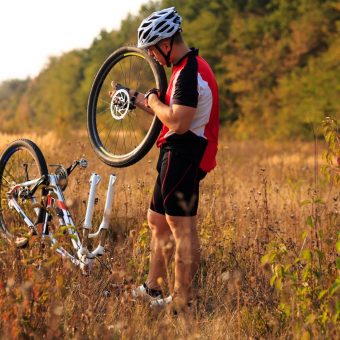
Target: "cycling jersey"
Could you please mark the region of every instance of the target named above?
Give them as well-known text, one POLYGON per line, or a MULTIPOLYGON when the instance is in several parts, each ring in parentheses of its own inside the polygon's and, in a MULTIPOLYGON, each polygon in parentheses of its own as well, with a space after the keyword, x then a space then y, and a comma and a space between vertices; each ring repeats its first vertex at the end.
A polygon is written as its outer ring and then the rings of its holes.
POLYGON ((212 170, 216 165, 216 159, 219 123, 219 110, 218 87, 213 73, 210 67, 206 61, 198 55, 198 50, 194 48, 173 66, 173 71, 169 83, 165 98, 165 103, 170 106, 177 104, 196 108, 195 115, 188 131, 183 134, 177 134, 164 125, 157 141, 157 146, 167 150, 175 150, 191 160, 198 163, 200 168, 206 172, 212 170))

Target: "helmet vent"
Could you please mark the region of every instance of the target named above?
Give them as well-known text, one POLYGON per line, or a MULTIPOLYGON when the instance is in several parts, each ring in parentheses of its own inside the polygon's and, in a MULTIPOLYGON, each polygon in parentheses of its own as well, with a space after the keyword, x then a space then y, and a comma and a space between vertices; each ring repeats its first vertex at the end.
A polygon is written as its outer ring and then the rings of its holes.
POLYGON ((152 13, 149 17, 145 18, 138 29, 138 48, 146 48, 150 46, 155 45, 160 41, 164 39, 172 37, 175 33, 179 31, 182 19, 179 15, 174 7, 171 7, 152 13))
POLYGON ((166 17, 165 19, 170 19, 174 17, 174 13, 175 12, 171 13, 167 16, 166 17))
POLYGON ((157 39, 158 37, 159 36, 154 36, 150 38, 149 41, 150 43, 157 39))
MULTIPOLYGON (((161 32, 163 32, 170 27, 170 25, 166 25, 160 29, 159 32, 163 33, 161 32)), ((172 31, 172 26, 171 29, 172 31)))
POLYGON ((151 28, 149 28, 149 29, 145 31, 142 37, 144 39, 146 39, 149 34, 151 30, 151 28))
POLYGON ((166 24, 166 21, 162 21, 155 26, 155 30, 159 30, 162 25, 166 24))

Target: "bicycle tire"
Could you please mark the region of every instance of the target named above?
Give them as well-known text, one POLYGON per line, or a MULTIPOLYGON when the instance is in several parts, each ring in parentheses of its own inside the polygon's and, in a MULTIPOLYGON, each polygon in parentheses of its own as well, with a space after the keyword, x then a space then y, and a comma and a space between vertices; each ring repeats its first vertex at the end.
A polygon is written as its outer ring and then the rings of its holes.
POLYGON ((149 89, 155 87, 160 90, 160 99, 164 101, 167 85, 167 81, 164 69, 143 50, 136 47, 122 47, 111 54, 105 61, 95 77, 89 94, 87 112, 87 125, 90 142, 97 156, 106 164, 113 167, 126 167, 135 163, 144 157, 149 151, 154 144, 160 132, 162 124, 158 118, 147 114, 141 109, 137 107, 131 110, 126 110, 126 115, 121 119, 117 119, 112 110, 112 100, 109 95, 111 80, 120 83, 124 86, 144 94, 149 89), (109 145, 113 145, 112 149, 109 145))
MULTIPOLYGON (((8 205, 6 191, 15 184, 29 180, 38 179, 44 175, 48 176, 48 168, 44 157, 38 146, 33 142, 27 139, 18 139, 9 144, 3 152, 0 158, 0 231, 8 241, 13 242, 23 234, 28 233, 30 229, 24 221, 22 216, 19 215, 15 209, 10 209, 8 205), (20 163, 23 168, 20 170, 20 163)), ((44 217, 45 212, 43 206, 33 208, 29 205, 36 203, 34 201, 37 196, 39 202, 46 194, 45 188, 41 188, 36 191, 34 198, 30 199, 29 198, 23 199, 18 196, 18 200, 22 200, 23 205, 23 209, 27 215, 35 225, 42 222, 44 217), (25 208, 26 203, 25 200, 30 204, 25 208)))

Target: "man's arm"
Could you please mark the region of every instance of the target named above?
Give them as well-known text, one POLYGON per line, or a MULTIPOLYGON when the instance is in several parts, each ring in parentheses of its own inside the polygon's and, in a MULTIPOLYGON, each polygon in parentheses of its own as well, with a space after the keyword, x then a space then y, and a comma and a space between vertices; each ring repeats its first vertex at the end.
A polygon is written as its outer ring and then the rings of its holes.
POLYGON ((132 97, 135 97, 134 104, 146 112, 152 115, 154 115, 154 112, 149 108, 145 105, 144 100, 144 94, 128 88, 121 84, 114 81, 111 82, 112 89, 113 90, 109 91, 109 96, 111 97, 115 94, 117 90, 122 88, 129 92, 129 96, 131 100, 132 97))
POLYGON ((150 108, 147 107, 144 102, 144 94, 138 92, 136 95, 134 90, 130 90, 130 98, 135 95, 135 102, 134 104, 139 108, 152 115, 154 115, 154 111, 150 108))
POLYGON ((196 108, 182 105, 174 104, 170 107, 167 105, 161 102, 155 94, 151 94, 148 98, 148 104, 152 110, 162 122, 165 125, 171 130, 178 134, 183 134, 189 130, 192 121, 196 112, 196 108))

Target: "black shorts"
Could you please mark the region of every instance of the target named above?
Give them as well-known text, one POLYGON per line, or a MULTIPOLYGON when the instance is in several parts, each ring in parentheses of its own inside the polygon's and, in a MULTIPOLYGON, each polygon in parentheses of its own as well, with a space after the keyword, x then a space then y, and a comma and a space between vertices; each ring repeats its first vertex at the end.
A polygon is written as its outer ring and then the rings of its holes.
POLYGON ((182 156, 175 151, 171 150, 161 150, 160 156, 157 165, 158 176, 155 185, 150 207, 151 210, 164 215, 165 213, 171 216, 195 216, 197 213, 199 198, 199 181, 204 178, 206 174, 196 163, 182 156))

